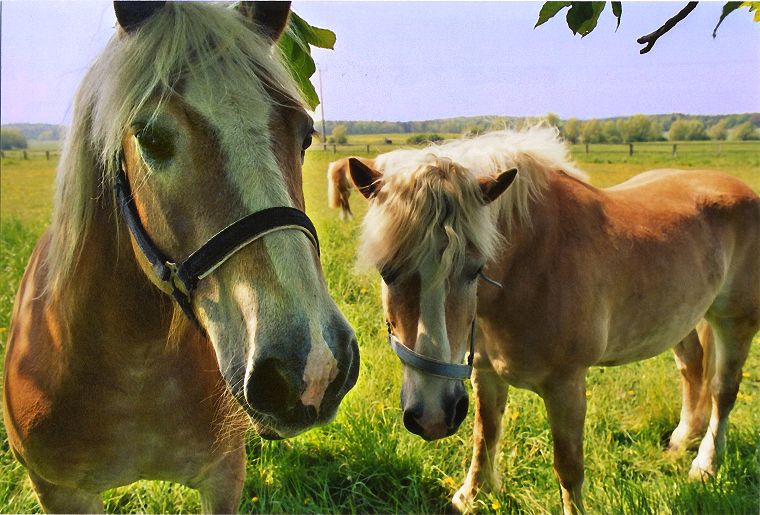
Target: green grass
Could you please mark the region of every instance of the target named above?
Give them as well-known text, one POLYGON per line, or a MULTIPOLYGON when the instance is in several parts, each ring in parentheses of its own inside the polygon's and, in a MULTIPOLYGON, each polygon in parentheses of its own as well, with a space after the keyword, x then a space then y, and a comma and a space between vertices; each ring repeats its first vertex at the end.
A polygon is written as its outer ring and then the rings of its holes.
MULTIPOLYGON (((248 439, 248 469, 241 512, 334 513, 395 512, 414 513, 445 511, 451 496, 464 478, 471 453, 472 413, 455 436, 430 444, 404 430, 398 401, 402 368, 386 343, 376 273, 358 274, 354 269, 355 247, 366 202, 356 193, 351 198, 356 220, 344 223, 326 205, 326 163, 359 149, 351 148, 308 152, 303 174, 307 210, 319 230, 325 276, 332 295, 358 334, 362 353, 361 373, 356 387, 347 396, 334 423, 283 442, 266 442, 251 434, 248 439)), ((621 367, 591 370, 588 380, 588 413, 586 425, 586 505, 591 513, 758 513, 760 464, 760 337, 756 337, 747 365, 740 398, 731 417, 726 458, 716 480, 701 484, 686 479, 693 452, 674 457, 662 452, 668 436, 677 423, 680 406, 679 379, 671 356, 667 353, 651 360, 621 367)), ((501 454, 502 492, 482 498, 483 512, 559 513, 561 507, 553 470, 550 432, 541 399, 528 391, 512 389, 504 423, 503 449, 501 454)), ((43 160, 3 160, 0 211, 0 336, 5 340, 13 297, 32 246, 49 219, 54 164, 43 160)), ((721 157, 714 156, 709 144, 679 144, 679 156, 672 158, 670 144, 638 144, 633 157, 627 156, 627 146, 593 146, 587 157, 582 146, 572 148, 580 167, 590 172, 595 185, 614 184, 646 169, 671 166, 721 169, 736 174, 760 191, 760 144, 732 146, 724 142, 721 157)), ((198 512, 198 493, 175 484, 145 481, 105 493, 107 511, 115 512, 198 512)), ((4 432, 0 455, 0 512, 34 512, 39 510, 24 471, 9 452, 4 432)))

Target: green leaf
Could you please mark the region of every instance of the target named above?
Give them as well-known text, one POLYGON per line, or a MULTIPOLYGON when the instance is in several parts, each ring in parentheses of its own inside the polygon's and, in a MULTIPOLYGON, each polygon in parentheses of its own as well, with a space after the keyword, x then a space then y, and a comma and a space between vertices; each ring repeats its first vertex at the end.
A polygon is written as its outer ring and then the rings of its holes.
POLYGON ((724 4, 721 15, 717 24, 714 29, 713 34, 712 34, 715 39, 717 31, 719 27, 723 21, 730 13, 739 8, 742 4, 742 2, 733 1, 735 2, 728 2, 724 4))
POLYGON ((750 12, 754 12, 753 20, 756 22, 760 22, 760 2, 743 2, 741 6, 745 6, 749 8, 750 12))
POLYGON ((535 28, 541 25, 550 19, 554 16, 561 10, 566 7, 570 6, 573 3, 569 1, 546 1, 543 5, 540 11, 537 23, 534 27, 535 28))
POLYGON ((621 18, 622 14, 622 2, 618 1, 612 1, 611 4, 612 11, 614 15, 617 19, 616 31, 617 31, 620 25, 621 18))
POLYGON ((315 109, 320 103, 317 93, 309 80, 316 70, 316 66, 311 55, 311 47, 334 49, 336 38, 335 34, 329 30, 312 26, 295 13, 291 12, 287 29, 278 42, 278 46, 293 77, 300 89, 306 102, 311 109, 315 109))
POLYGON ((566 19, 569 27, 575 34, 579 34, 583 37, 589 34, 596 27, 599 17, 605 6, 606 2, 573 2, 567 14, 566 19))

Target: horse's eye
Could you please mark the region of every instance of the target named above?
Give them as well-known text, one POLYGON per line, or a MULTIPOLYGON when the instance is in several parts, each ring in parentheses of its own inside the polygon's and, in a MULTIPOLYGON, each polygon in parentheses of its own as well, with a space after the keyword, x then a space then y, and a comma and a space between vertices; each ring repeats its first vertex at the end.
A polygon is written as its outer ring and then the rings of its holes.
POLYGON ((304 152, 312 145, 313 139, 313 131, 311 131, 304 140, 302 146, 302 151, 304 152))
POLYGON ((145 158, 153 161, 164 162, 172 158, 174 154, 174 144, 170 134, 166 131, 162 130, 150 125, 146 125, 138 130, 135 135, 145 158))

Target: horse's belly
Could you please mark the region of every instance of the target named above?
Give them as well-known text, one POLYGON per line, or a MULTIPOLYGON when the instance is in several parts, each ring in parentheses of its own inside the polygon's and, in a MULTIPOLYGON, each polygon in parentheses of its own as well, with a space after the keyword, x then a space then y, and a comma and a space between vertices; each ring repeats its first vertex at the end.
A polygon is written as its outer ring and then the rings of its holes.
POLYGON ((638 308, 633 308, 615 317, 615 322, 611 324, 603 354, 597 364, 605 366, 620 365, 653 357, 673 347, 689 334, 702 318, 714 300, 714 295, 709 294, 690 302, 686 302, 674 307, 665 303, 660 307, 644 305, 638 308))

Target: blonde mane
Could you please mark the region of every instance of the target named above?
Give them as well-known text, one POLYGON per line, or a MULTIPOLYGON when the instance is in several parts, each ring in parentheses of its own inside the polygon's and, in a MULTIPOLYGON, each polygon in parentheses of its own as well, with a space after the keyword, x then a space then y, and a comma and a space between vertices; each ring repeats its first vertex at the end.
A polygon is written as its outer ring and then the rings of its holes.
POLYGON ((74 99, 72 122, 57 170, 56 191, 51 227, 51 246, 47 259, 49 292, 56 295, 71 276, 99 208, 113 209, 115 205, 111 191, 116 171, 115 158, 121 147, 123 134, 138 113, 148 106, 155 106, 156 113, 171 95, 181 95, 183 81, 191 78, 204 84, 245 84, 255 94, 268 99, 267 87, 300 102, 300 94, 271 42, 246 18, 224 5, 187 2, 169 2, 138 29, 127 35, 119 29, 87 72, 74 99))
POLYGON ((408 273, 417 269, 423 259, 431 253, 443 252, 436 280, 442 280, 465 261, 468 243, 488 260, 492 259, 500 242, 509 235, 516 223, 530 227, 530 204, 540 199, 552 173, 561 170, 583 181, 588 181, 587 175, 576 168, 568 156, 568 149, 560 139, 557 129, 539 125, 523 131, 501 130, 470 138, 453 140, 419 149, 399 150, 380 155, 375 160, 375 167, 383 173, 383 185, 375 201, 371 204, 364 221, 362 243, 359 250, 359 263, 384 269, 392 265, 394 274, 408 273), (512 168, 518 168, 517 179, 501 197, 484 210, 477 178, 491 176, 512 168), (505 236, 497 232, 498 221, 503 221, 507 229, 505 236))

